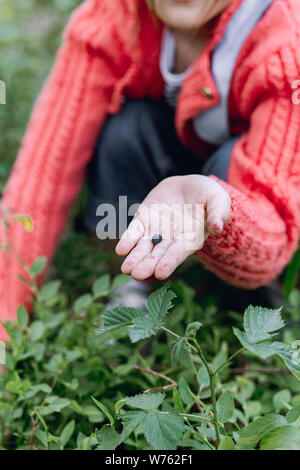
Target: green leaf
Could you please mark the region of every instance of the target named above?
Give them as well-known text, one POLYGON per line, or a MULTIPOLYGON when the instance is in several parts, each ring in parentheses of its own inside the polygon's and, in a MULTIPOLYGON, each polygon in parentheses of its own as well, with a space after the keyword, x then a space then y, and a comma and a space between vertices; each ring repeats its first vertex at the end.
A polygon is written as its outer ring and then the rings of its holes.
POLYGON ((161 288, 150 295, 147 302, 147 309, 149 314, 149 318, 156 324, 160 322, 167 314, 172 307, 173 306, 172 302, 176 295, 172 290, 169 290, 167 284, 161 288))
POLYGON ((244 329, 249 343, 254 344, 266 340, 271 339, 272 335, 270 333, 274 332, 284 327, 285 324, 281 317, 282 308, 276 309, 270 309, 259 307, 254 307, 250 305, 246 310, 244 317, 244 329))
POLYGON ((286 270, 284 278, 284 293, 286 300, 288 300, 291 292, 296 286, 298 281, 300 269, 300 249, 298 249, 294 255, 291 261, 286 270))
POLYGON ((286 421, 284 417, 280 415, 276 414, 270 414, 256 420, 240 431, 239 432, 239 437, 238 444, 244 446, 248 446, 254 448, 261 439, 264 436, 272 430, 286 425, 286 421))
POLYGON ((63 447, 65 447, 69 441, 73 434, 75 429, 75 421, 73 420, 67 424, 64 428, 61 434, 60 438, 60 442, 63 447))
POLYGON ((236 328, 232 328, 235 335, 244 347, 248 350, 256 355, 257 355, 263 359, 268 359, 266 358, 270 357, 275 354, 272 348, 272 344, 268 342, 266 342, 255 344, 251 344, 248 340, 247 335, 243 332, 236 328))
POLYGON ((40 340, 43 335, 45 331, 45 327, 42 321, 35 321, 30 325, 29 330, 29 339, 33 342, 40 340))
POLYGON ((80 313, 85 310, 89 307, 93 300, 92 296, 89 294, 84 294, 77 299, 74 304, 74 312, 76 313, 80 313))
POLYGON ((200 387, 205 388, 209 386, 210 384, 210 380, 208 372, 205 366, 201 366, 197 374, 197 380, 200 387))
MULTIPOLYGON (((94 406, 85 406, 79 411, 85 416, 86 416, 91 423, 102 423, 105 419, 104 415, 99 409, 94 406)), ((77 403, 76 405, 75 404, 77 410, 77 403)))
POLYGON ((118 288, 128 283, 131 278, 131 276, 123 274, 118 274, 113 280, 111 290, 117 289, 118 288))
POLYGON ((123 407, 126 403, 127 402, 127 398, 125 398, 118 400, 115 404, 114 408, 115 412, 115 416, 117 416, 119 412, 123 407))
POLYGON ((196 336, 199 329, 201 328, 202 324, 199 322, 194 322, 190 324, 186 327, 185 335, 187 338, 192 338, 196 336))
POLYGON ((112 327, 118 327, 133 323, 133 319, 141 317, 145 318, 142 312, 134 308, 129 307, 125 307, 117 307, 114 309, 106 311, 103 316, 104 324, 104 329, 112 327))
POLYGON ((61 410, 65 408, 71 404, 71 401, 68 399, 62 398, 55 396, 49 396, 45 401, 47 405, 48 406, 43 406, 38 408, 41 415, 45 416, 53 413, 57 413, 61 412, 61 410))
POLYGON ((18 325, 19 325, 24 328, 26 328, 29 322, 29 317, 28 313, 26 309, 23 305, 20 305, 18 309, 17 314, 18 325))
POLYGON ((182 364, 186 368, 194 370, 194 366, 192 358, 192 356, 190 348, 186 343, 186 339, 183 337, 172 343, 171 348, 171 353, 173 361, 176 363, 182 364))
POLYGON ((122 415, 122 418, 123 430, 120 436, 120 442, 122 442, 127 439, 137 426, 141 424, 146 414, 144 411, 129 411, 122 415))
POLYGON ((232 417, 234 412, 234 401, 231 392, 227 391, 222 394, 217 401, 217 409, 218 421, 219 421, 223 423, 229 422, 232 417))
POLYGON ((178 384, 178 387, 181 398, 185 404, 189 406, 193 405, 194 401, 193 397, 189 387, 184 377, 180 377, 178 384))
POLYGON ((291 400, 291 394, 289 390, 285 389, 276 393, 273 398, 273 405, 276 411, 281 411, 282 409, 286 409, 285 403, 288 404, 291 400))
POLYGON ((109 411, 104 404, 103 404, 92 396, 93 397, 91 397, 96 406, 104 413, 110 422, 111 426, 115 425, 114 424, 114 419, 109 411))
POLYGON ((300 450, 300 431, 292 426, 284 426, 272 430, 262 438, 260 446, 260 450, 300 450))
POLYGON ((173 401, 175 409, 181 413, 185 413, 185 412, 182 401, 177 388, 174 388, 173 391, 173 401))
POLYGON ((52 391, 51 387, 47 384, 40 383, 42 384, 39 384, 31 386, 29 391, 28 391, 19 397, 20 400, 27 400, 30 398, 34 397, 37 393, 42 392, 48 394, 50 394, 52 391))
POLYGON ((57 280, 48 283, 44 285, 38 294, 38 301, 44 301, 48 300, 53 297, 57 294, 61 286, 61 281, 57 280))
POLYGON ((126 400, 127 405, 143 410, 155 410, 160 406, 163 401, 165 397, 165 394, 161 393, 148 393, 146 394, 139 394, 132 397, 128 397, 126 400))
POLYGON ((48 448, 48 441, 47 432, 44 431, 38 428, 39 429, 36 429, 34 436, 40 441, 45 448, 48 448))
POLYGON ((33 262, 30 268, 30 271, 33 276, 37 276, 38 275, 45 269, 47 262, 47 257, 43 256, 41 257, 40 257, 33 262))
POLYGON ((289 411, 286 416, 286 421, 287 419, 288 424, 291 424, 295 422, 299 419, 300 415, 300 406, 298 405, 289 411))
POLYGON ((225 436, 221 441, 219 445, 218 450, 235 450, 235 446, 236 447, 234 442, 229 436, 225 436))
POLYGON ((279 342, 275 342, 271 345, 275 355, 276 354, 282 358, 284 362, 287 367, 298 380, 300 381, 300 356, 298 351, 287 345, 283 343, 279 342))
POLYGON ((179 444, 185 428, 184 422, 181 416, 173 414, 163 414, 152 411, 146 415, 142 423, 142 428, 148 443, 156 450, 175 450, 179 444))
POLYGON ((119 445, 120 441, 120 436, 114 429, 114 428, 109 425, 104 425, 101 429, 96 431, 96 435, 99 446, 95 449, 98 450, 115 450, 118 445, 119 445))
POLYGON ((143 316, 144 317, 138 317, 133 320, 133 325, 128 327, 129 336, 132 342, 135 343, 143 339, 145 339, 157 334, 159 330, 159 326, 158 325, 154 325, 152 320, 143 316))
POLYGON ((95 281, 92 287, 92 292, 95 300, 96 299, 108 295, 110 291, 110 277, 107 273, 95 281))

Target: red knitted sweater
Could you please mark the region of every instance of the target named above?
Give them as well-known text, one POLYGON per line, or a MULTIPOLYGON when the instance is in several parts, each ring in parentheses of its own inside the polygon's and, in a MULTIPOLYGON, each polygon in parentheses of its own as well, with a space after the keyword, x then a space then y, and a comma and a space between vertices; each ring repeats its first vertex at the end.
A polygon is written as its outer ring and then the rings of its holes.
MULTIPOLYGON (((117 113, 121 106, 125 95, 135 98, 162 96, 164 86, 159 67, 162 26, 150 13, 144 0, 87 0, 74 13, 68 26, 53 69, 36 104, 17 160, 5 190, 1 205, 2 210, 10 208, 17 213, 29 213, 34 220, 34 232, 26 233, 20 224, 13 224, 10 231, 11 241, 17 254, 29 264, 38 256, 45 255, 50 259, 64 227, 68 212, 80 188, 99 133, 108 113, 117 113)), ((290 259, 298 244, 300 221, 300 107, 292 102, 293 83, 300 78, 300 0, 273 0, 272 5, 248 38, 239 55, 232 81, 229 102, 230 123, 233 133, 245 133, 233 150, 229 172, 228 183, 220 182, 230 194, 232 201, 232 216, 222 235, 217 237, 211 235, 197 256, 206 267, 231 284, 246 288, 254 288, 265 284, 280 273, 290 259)), ((220 18, 211 39, 203 53, 198 58, 180 93, 176 116, 176 125, 179 136, 186 145, 196 148, 190 128, 193 117, 219 102, 219 94, 210 70, 210 54, 222 37, 228 22, 242 1, 233 0, 220 18), (213 99, 209 99, 203 90, 206 86, 213 90, 213 99)), ((0 319, 15 318, 17 306, 21 303, 29 304, 30 292, 17 276, 25 273, 12 255, 1 252, 0 257, 0 319)), ((7 337, 1 329, 0 339, 7 337)))

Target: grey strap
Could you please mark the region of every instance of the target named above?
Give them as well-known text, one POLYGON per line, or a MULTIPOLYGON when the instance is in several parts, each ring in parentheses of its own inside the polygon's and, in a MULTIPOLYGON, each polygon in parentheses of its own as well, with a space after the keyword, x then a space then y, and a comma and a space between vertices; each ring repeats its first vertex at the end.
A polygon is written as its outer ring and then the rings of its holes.
POLYGON ((231 137, 228 116, 228 97, 233 73, 238 55, 243 45, 253 29, 270 5, 273 0, 243 0, 242 4, 230 20, 223 38, 215 50, 212 57, 212 72, 221 97, 220 103, 217 106, 206 111, 197 116, 194 121, 195 131, 200 138, 210 143, 221 145, 231 137))

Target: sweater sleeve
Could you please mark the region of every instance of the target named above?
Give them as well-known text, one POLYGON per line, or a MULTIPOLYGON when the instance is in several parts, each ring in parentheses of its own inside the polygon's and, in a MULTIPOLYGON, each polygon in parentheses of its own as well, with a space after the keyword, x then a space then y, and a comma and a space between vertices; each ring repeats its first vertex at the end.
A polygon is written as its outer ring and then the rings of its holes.
MULTIPOLYGON (((111 21, 105 21, 105 2, 87 0, 75 11, 66 30, 63 43, 59 51, 53 68, 36 103, 21 149, 4 192, 1 204, 2 213, 8 209, 17 214, 30 214, 34 222, 34 231, 28 234, 20 223, 12 223, 10 229, 10 241, 16 254, 29 265, 38 257, 44 255, 50 260, 64 226, 69 209, 80 188, 85 175, 86 166, 92 155, 98 134, 105 119, 115 84, 116 67, 108 51, 107 30, 111 21)), ((0 317, 2 322, 15 317, 17 308, 21 302, 29 307, 32 293, 20 280, 18 276, 26 274, 13 254, 0 251, 0 317)), ((5 330, 0 326, 0 339, 7 339, 5 330)), ((5 235, 2 226, 2 243, 5 235)))
POLYGON ((236 144, 232 153, 228 179, 226 183, 215 178, 228 192, 232 201, 232 216, 220 237, 210 236, 201 251, 196 254, 199 260, 209 269, 232 285, 243 288, 256 288, 266 284, 279 275, 292 256, 298 245, 300 222, 300 106, 293 102, 293 84, 299 76, 299 45, 295 44, 291 47, 286 46, 268 59, 265 63, 260 65, 258 74, 253 73, 248 76, 248 86, 244 87, 246 95, 258 93, 254 100, 256 105, 250 111, 250 129, 236 144))

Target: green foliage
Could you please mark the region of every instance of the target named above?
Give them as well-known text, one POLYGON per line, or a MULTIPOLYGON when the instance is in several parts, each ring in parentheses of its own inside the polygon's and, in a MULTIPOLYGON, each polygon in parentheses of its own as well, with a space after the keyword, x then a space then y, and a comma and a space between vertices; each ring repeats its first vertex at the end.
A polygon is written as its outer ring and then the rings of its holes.
POLYGON ((0 144, 1 151, 0 168, 0 191, 2 190, 12 165, 17 155, 28 121, 33 104, 42 87, 44 81, 51 68, 58 47, 61 42, 62 31, 72 10, 80 4, 83 0, 58 0, 47 2, 40 0, 1 0, 0 5, 0 80, 5 81, 7 94, 6 105, 0 105, 0 119, 1 123, 0 144))
MULTIPOLYGON (((104 263, 110 258, 88 244, 82 234, 69 233, 63 242, 52 267, 54 279, 49 279, 41 289, 35 291, 34 313, 31 320, 24 306, 18 307, 17 324, 6 324, 11 338, 7 344, 5 372, 0 377, 0 449, 123 449, 128 450, 167 449, 228 450, 259 449, 300 449, 300 367, 295 342, 299 340, 300 296, 297 286, 300 263, 299 250, 285 272, 284 291, 287 303, 284 313, 287 324, 285 328, 280 309, 272 310, 249 306, 245 311, 243 332, 241 323, 243 308, 220 309, 221 295, 228 295, 229 286, 210 287, 211 277, 197 266, 179 274, 187 280, 179 279, 170 289, 165 285, 149 297, 145 313, 125 306, 107 311, 106 304, 117 288, 127 282, 128 276, 120 275, 111 280, 104 263), (237 355, 239 341, 243 347, 237 355)), ((61 32, 71 12, 82 0, 56 0, 49 2, 38 0, 1 0, 0 5, 0 78, 7 84, 7 105, 0 106, 1 134, 0 192, 18 151, 33 104, 52 65, 57 48, 61 41, 61 32)), ((48 260, 41 256, 27 269, 36 287, 36 277, 44 272, 48 260)), ((229 294, 231 303, 237 297, 229 294)))
MULTIPOLYGON (((150 295, 145 307, 147 313, 122 305, 112 310, 105 309, 105 303, 114 293, 114 289, 128 281, 128 277, 122 275, 112 280, 105 273, 92 283, 91 290, 71 301, 59 281, 48 282, 36 294, 33 319, 29 321, 28 313, 23 306, 19 307, 17 324, 7 323, 7 329, 12 339, 8 342, 6 371, 0 378, 0 447, 5 448, 28 449, 94 449, 103 450, 126 449, 146 450, 205 449, 232 450, 255 449, 300 449, 300 410, 297 353, 289 344, 278 341, 272 342, 273 335, 284 327, 281 308, 273 310, 249 306, 244 313, 244 332, 234 327, 234 333, 244 347, 238 351, 237 344, 229 357, 225 343, 210 343, 207 322, 209 310, 202 309, 201 324, 194 316, 186 324, 184 307, 189 297, 189 308, 198 311, 188 288, 182 298, 176 297, 177 286, 183 287, 182 280, 171 288, 167 285, 161 287, 150 295), (230 369, 232 362, 265 357, 273 367, 283 362, 294 375, 286 376, 282 383, 280 375, 272 378, 274 384, 272 392, 263 387, 264 369, 256 373, 256 380, 245 371, 245 375, 231 376, 230 369)), ((38 260, 32 273, 33 280, 46 263, 38 260)), ((222 337, 232 341, 234 337, 228 328, 222 337)))

